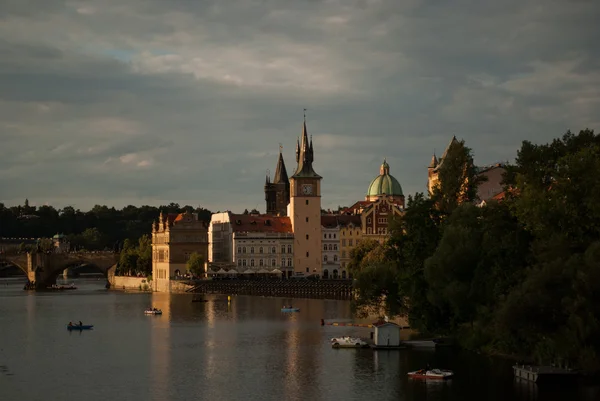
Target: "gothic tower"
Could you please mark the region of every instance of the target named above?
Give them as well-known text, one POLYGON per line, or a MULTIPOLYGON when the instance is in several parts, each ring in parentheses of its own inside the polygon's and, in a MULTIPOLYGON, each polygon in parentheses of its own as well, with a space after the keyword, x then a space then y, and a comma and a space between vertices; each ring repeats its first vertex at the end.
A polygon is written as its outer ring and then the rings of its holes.
POLYGON ((282 154, 282 149, 280 145, 280 149, 278 161, 273 181, 272 183, 268 174, 265 186, 266 214, 282 216, 287 216, 287 207, 290 201, 290 183, 282 154))
POLYGON ((321 237, 321 177, 313 169, 314 154, 312 140, 308 140, 306 121, 304 120, 302 136, 301 140, 297 141, 296 150, 297 169, 290 179, 290 201, 289 214, 294 234, 294 269, 296 273, 316 273, 321 275, 322 266, 321 259, 322 246, 321 237))

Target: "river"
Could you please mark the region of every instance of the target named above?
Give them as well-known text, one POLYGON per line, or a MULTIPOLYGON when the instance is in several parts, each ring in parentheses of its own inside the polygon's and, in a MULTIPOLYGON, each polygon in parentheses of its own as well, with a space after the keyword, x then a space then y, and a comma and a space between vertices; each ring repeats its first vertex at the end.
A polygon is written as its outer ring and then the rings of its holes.
POLYGON ((596 387, 549 388, 513 380, 510 361, 479 356, 469 352, 448 349, 381 351, 330 348, 328 338, 341 335, 369 336, 369 329, 320 326, 320 319, 352 320, 349 301, 337 301, 236 296, 228 304, 226 296, 208 296, 208 303, 191 303, 192 295, 133 293, 105 290, 102 278, 68 279, 76 284, 79 289, 57 293, 30 293, 22 290, 23 279, 0 279, 0 400, 66 400, 74 398, 90 401, 141 400, 362 400, 462 400, 466 401, 547 400, 591 401, 600 399, 600 389, 596 387), (455 378, 445 383, 425 382, 407 379, 406 373, 427 365, 455 370, 455 378), (68 321, 95 325, 92 331, 68 332, 65 327, 68 321), (162 309, 163 316, 144 316, 143 311, 148 305, 162 309), (281 314, 280 306, 291 303, 302 310, 298 313, 281 314))

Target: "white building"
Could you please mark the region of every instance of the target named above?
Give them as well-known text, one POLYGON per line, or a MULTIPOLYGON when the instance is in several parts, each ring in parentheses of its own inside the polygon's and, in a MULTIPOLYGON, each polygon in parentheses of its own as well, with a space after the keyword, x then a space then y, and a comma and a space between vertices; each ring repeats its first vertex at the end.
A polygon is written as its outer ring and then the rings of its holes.
POLYGON ((322 252, 323 262, 322 278, 332 278, 347 277, 346 271, 341 269, 340 264, 340 225, 338 219, 339 216, 331 215, 333 216, 321 216, 322 236, 322 242, 323 250, 322 252))
POLYGON ((239 273, 259 273, 274 272, 289 278, 293 273, 293 261, 294 237, 289 217, 283 217, 267 215, 241 214, 234 214, 230 212, 212 214, 209 237, 212 238, 209 248, 210 260, 213 269, 219 267, 234 268, 239 273))

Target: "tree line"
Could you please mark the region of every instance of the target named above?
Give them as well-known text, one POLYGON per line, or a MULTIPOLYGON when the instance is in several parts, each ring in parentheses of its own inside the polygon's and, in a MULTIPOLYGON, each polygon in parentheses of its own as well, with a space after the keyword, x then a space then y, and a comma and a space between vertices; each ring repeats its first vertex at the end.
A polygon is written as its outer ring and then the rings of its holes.
POLYGON ((365 241, 353 251, 350 267, 354 275, 359 307, 364 309, 384 307, 388 314, 407 314, 412 327, 424 332, 453 335, 466 347, 492 353, 511 355, 540 363, 574 366, 590 371, 600 371, 600 197, 600 136, 588 129, 576 134, 569 132, 547 144, 535 144, 524 140, 513 165, 508 166, 504 179, 505 198, 480 207, 475 206, 476 190, 480 181, 473 163, 472 151, 462 141, 450 150, 440 169, 440 185, 430 194, 418 193, 409 197, 404 215, 391 223, 391 237, 385 244, 365 241))

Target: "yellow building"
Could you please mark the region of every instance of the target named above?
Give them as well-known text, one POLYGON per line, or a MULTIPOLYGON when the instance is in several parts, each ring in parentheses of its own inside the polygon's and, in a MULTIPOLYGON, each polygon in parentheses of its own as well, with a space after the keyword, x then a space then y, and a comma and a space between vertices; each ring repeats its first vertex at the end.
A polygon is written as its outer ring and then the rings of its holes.
POLYGON ((192 253, 198 253, 206 262, 208 255, 208 233, 207 224, 199 219, 197 213, 187 213, 160 215, 158 221, 153 224, 152 235, 152 286, 154 291, 165 292, 170 292, 170 280, 187 273, 187 263, 192 253))
POLYGON ((346 218, 339 221, 340 227, 340 266, 343 271, 347 271, 347 266, 351 259, 351 252, 353 248, 359 244, 363 236, 361 225, 361 217, 357 215, 355 216, 340 216, 346 218))
POLYGON ((290 179, 290 200, 288 212, 291 222, 294 235, 294 261, 293 265, 295 274, 322 274, 322 244, 321 221, 321 177, 313 169, 314 154, 312 140, 308 140, 306 122, 304 120, 302 137, 296 146, 296 155, 297 167, 294 174, 290 179))

